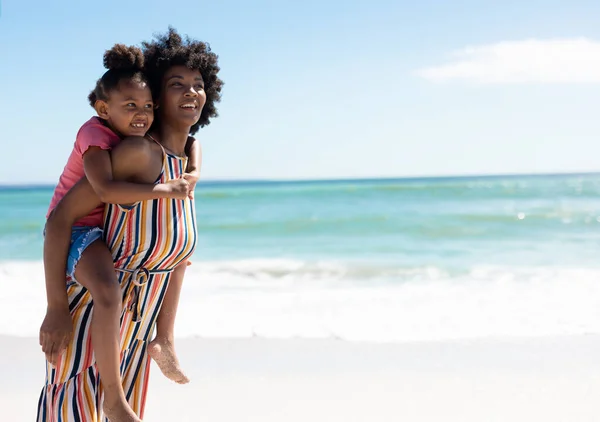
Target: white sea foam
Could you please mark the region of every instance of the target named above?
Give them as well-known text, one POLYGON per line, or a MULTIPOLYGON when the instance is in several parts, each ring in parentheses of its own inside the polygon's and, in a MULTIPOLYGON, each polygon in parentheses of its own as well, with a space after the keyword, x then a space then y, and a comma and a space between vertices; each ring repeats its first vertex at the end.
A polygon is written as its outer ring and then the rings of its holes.
MULTIPOLYGON (((195 262, 188 270, 177 319, 177 336, 294 338, 331 337, 349 340, 393 342, 500 336, 530 336, 593 333, 600 333, 600 269, 539 267, 535 268, 478 266, 457 275, 435 267, 417 268, 396 268, 389 266, 352 265, 340 262, 314 262, 263 259, 257 260, 195 262)), ((0 262, 0 334, 35 336, 45 311, 42 262, 0 262)))

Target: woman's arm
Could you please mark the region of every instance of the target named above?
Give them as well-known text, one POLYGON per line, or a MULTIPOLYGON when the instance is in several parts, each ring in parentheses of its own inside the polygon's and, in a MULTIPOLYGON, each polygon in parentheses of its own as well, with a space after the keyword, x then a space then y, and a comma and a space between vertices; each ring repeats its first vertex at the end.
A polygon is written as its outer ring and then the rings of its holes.
POLYGON ((48 218, 46 225, 43 253, 47 301, 47 308, 46 315, 40 328, 39 342, 49 362, 55 365, 59 357, 67 346, 72 336, 72 321, 70 315, 66 285, 66 265, 71 237, 71 227, 76 220, 87 215, 101 203, 94 191, 85 178, 73 187, 57 205, 48 218))
POLYGON ((202 160, 202 151, 200 143, 193 137, 188 137, 186 145, 186 153, 188 157, 188 161, 184 177, 189 182, 190 186, 189 195, 190 199, 194 199, 194 192, 195 186, 200 176, 200 171, 202 160))
POLYGON ((65 285, 66 263, 70 246, 72 225, 79 219, 89 214, 102 203, 85 177, 79 182, 64 196, 51 213, 46 223, 43 255, 48 305, 50 309, 68 307, 68 303, 65 285))
POLYGON ((188 158, 188 162, 186 168, 186 173, 198 173, 198 177, 200 171, 202 159, 202 152, 200 142, 195 139, 196 138, 189 136, 186 144, 185 151, 188 158))

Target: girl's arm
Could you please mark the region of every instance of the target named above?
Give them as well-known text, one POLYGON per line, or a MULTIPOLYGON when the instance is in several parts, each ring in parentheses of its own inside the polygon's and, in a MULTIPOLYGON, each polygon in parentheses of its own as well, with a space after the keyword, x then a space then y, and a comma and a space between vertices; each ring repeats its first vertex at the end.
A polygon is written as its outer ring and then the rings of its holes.
MULTIPOLYGON (((114 180, 110 152, 102 148, 92 146, 83 154, 84 169, 86 177, 102 203, 114 203, 119 204, 132 203, 146 200, 166 197, 180 199, 186 198, 189 193, 189 185, 181 183, 145 184, 114 180)), ((137 157, 131 157, 134 162, 137 157)))

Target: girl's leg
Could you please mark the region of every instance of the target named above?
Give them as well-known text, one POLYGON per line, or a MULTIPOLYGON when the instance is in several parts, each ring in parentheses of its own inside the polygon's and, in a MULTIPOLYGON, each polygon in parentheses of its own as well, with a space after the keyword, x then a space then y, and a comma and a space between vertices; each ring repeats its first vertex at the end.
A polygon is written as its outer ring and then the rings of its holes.
POLYGON ((189 382, 189 378, 185 374, 181 368, 174 347, 174 328, 176 315, 184 276, 187 265, 187 260, 176 267, 171 275, 168 286, 157 320, 157 331, 155 339, 151 342, 148 348, 148 353, 156 362, 160 369, 166 377, 180 384, 185 384, 189 382))
POLYGON ((123 390, 120 373, 120 347, 119 336, 121 305, 121 290, 115 272, 112 256, 105 243, 101 240, 96 240, 84 250, 75 269, 75 280, 89 290, 93 301, 93 311, 91 325, 91 339, 104 396, 104 412, 111 422, 141 422, 127 403, 123 390))

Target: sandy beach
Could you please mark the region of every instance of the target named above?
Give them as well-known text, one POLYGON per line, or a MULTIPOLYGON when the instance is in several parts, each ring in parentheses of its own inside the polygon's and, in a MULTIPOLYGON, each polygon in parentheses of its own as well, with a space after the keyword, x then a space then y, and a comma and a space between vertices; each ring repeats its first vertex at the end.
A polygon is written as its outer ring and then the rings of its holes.
MULTIPOLYGON (((189 385, 179 386, 164 379, 155 366, 152 375, 145 421, 291 421, 415 421, 498 422, 565 421, 590 422, 600 420, 597 398, 600 388, 600 335, 541 338, 486 339, 439 342, 392 344, 358 343, 334 340, 182 339, 178 344, 182 362, 193 380, 189 385)), ((2 420, 16 422, 35 420, 36 402, 44 377, 43 360, 35 339, 0 336, 2 346, 0 354, 0 405, 4 410, 2 420)))

